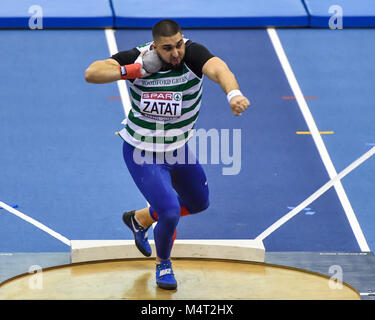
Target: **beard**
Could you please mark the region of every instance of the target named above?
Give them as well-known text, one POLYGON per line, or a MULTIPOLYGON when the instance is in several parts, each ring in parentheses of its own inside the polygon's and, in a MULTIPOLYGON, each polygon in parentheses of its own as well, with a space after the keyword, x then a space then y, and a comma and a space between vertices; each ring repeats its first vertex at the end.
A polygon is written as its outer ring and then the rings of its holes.
POLYGON ((162 71, 168 70, 177 71, 181 69, 182 67, 182 60, 179 64, 175 65, 171 64, 172 63, 167 63, 163 64, 162 70, 161 68, 162 71), (165 69, 163 69, 164 68, 165 66, 165 69))
POLYGON ((177 71, 181 69, 183 64, 183 58, 181 61, 178 65, 174 65, 163 60, 161 56, 158 54, 159 57, 162 62, 162 69, 161 67, 160 71, 166 71, 168 70, 177 71))

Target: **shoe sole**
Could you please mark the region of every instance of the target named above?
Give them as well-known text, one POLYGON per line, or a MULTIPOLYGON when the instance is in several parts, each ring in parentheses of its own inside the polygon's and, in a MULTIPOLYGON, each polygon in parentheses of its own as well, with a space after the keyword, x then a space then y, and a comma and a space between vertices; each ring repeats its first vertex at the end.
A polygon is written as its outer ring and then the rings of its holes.
POLYGON ((167 290, 173 290, 177 289, 177 284, 169 284, 158 282, 156 282, 159 288, 167 290))
POLYGON ((125 215, 132 215, 130 214, 135 213, 135 210, 132 210, 134 211, 125 212, 122 217, 123 222, 125 223, 133 233, 135 244, 138 249, 144 256, 149 257, 151 256, 152 252, 148 252, 144 249, 143 248, 136 239, 135 233, 130 225, 128 225, 125 219, 125 215))

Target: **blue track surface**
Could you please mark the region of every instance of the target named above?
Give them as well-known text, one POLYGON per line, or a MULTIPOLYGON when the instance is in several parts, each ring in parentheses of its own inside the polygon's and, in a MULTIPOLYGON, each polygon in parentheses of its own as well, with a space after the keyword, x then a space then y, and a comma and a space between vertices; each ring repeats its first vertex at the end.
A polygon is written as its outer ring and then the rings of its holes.
MULTIPOLYGON (((47 31, 31 33, 23 31, 2 31, 1 53, 4 59, 0 67, 2 73, 10 75, 1 79, 1 87, 8 89, 1 94, 2 105, 8 107, 0 109, 1 124, 0 129, 2 152, 0 156, 1 170, 0 194, 3 202, 17 203, 20 211, 24 212, 71 239, 116 238, 125 236, 119 218, 122 211, 126 206, 132 207, 144 204, 138 194, 123 165, 121 145, 118 137, 114 134, 123 117, 121 102, 107 99, 119 95, 116 84, 97 86, 84 82, 84 71, 94 59, 109 56, 104 31, 47 31)), ((28 251, 31 245, 36 252, 47 245, 32 232, 27 234, 29 241, 17 241, 19 235, 15 232, 8 233, 8 224, 0 223, 3 252, 9 245, 15 251, 28 251)), ((55 240, 51 239, 48 251, 54 251, 55 240)), ((8 218, 7 214, 1 209, 1 219, 8 218)), ((24 222, 15 217, 11 217, 20 224, 24 222)))
MULTIPOLYGON (((375 145, 375 134, 373 118, 374 109, 372 104, 373 96, 373 85, 372 76, 375 72, 375 30, 367 29, 339 31, 321 30, 279 30, 278 32, 296 76, 300 81, 301 88, 306 96, 317 96, 317 99, 309 100, 309 107, 320 130, 333 130, 335 135, 324 135, 323 139, 337 171, 341 171, 352 162, 375 145)), ((374 191, 375 167, 375 160, 371 159, 342 180, 344 187, 371 249, 375 247, 375 239, 374 235, 375 223, 373 216, 375 205, 374 191)))
MULTIPOLYGON (((51 31, 33 33, 22 31, 1 31, 0 57, 4 63, 0 67, 0 72, 9 76, 0 78, 0 86, 8 89, 1 94, 2 104, 8 108, 0 108, 0 132, 2 152, 0 158, 0 201, 19 205, 19 210, 45 224, 70 239, 131 239, 131 234, 122 226, 121 215, 124 210, 144 207, 146 203, 130 178, 122 159, 122 140, 113 133, 122 127, 120 123, 124 116, 121 101, 108 99, 119 96, 117 84, 95 85, 84 83, 83 73, 88 64, 97 59, 106 59, 109 54, 103 31, 51 31)), ((178 239, 249 239, 255 237, 329 180, 326 170, 310 135, 297 135, 295 131, 306 131, 307 127, 295 100, 285 100, 281 97, 293 95, 266 31, 262 30, 185 30, 185 36, 206 45, 212 52, 225 60, 236 75, 242 90, 252 101, 252 107, 240 118, 231 114, 224 95, 218 85, 206 79, 200 116, 196 128, 241 129, 242 153, 240 174, 232 176, 221 175, 224 165, 204 165, 210 186, 211 206, 206 212, 183 218, 178 227, 178 239)), ((327 34, 305 30, 280 30, 278 32, 304 94, 319 97, 310 105, 320 130, 335 130, 335 135, 323 137, 338 172, 362 154, 374 137, 369 123, 372 113, 367 95, 362 96, 363 119, 352 114, 318 106, 331 105, 334 98, 325 96, 323 80, 330 84, 329 77, 311 79, 324 73, 329 64, 322 63, 321 56, 326 56, 326 42, 342 44, 339 34, 327 34), (357 118, 357 134, 364 137, 360 147, 349 141, 348 126, 337 124, 357 118), (337 148, 334 139, 345 139, 345 148, 337 148), (343 149, 347 151, 343 159, 343 149)), ((336 193, 332 189, 310 205, 311 210, 302 212, 267 238, 264 243, 267 251, 360 251, 336 193)), ((68 251, 68 247, 4 210, 0 210, 0 251, 68 251)), ((372 158, 344 180, 361 226, 366 225, 375 206, 368 198, 371 181, 366 175, 375 173, 372 158), (356 187, 365 185, 367 192, 356 192, 356 187)), ((123 30, 115 32, 119 51, 151 40, 150 30, 123 30)), ((339 78, 346 90, 339 96, 344 101, 357 87, 350 78, 339 78)), ((366 71, 359 61, 356 69, 364 84, 366 71)), ((348 33, 348 44, 359 40, 356 33, 348 33)), ((366 227, 366 236, 373 247, 374 234, 366 227)), ((345 53, 336 53, 351 59, 350 52, 345 53)), ((343 58, 340 62, 342 68, 347 61, 343 58)), ((375 33, 369 30, 367 36, 373 37, 375 33)), ((369 43, 366 52, 373 49, 369 43)))

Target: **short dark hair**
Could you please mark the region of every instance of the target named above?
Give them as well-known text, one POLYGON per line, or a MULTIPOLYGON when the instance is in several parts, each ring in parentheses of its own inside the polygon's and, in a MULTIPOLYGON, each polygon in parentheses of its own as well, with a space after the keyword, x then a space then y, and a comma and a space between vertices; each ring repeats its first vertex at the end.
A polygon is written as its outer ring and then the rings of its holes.
POLYGON ((178 23, 172 20, 168 19, 165 19, 158 22, 153 26, 152 31, 152 35, 154 40, 158 39, 161 37, 168 37, 173 36, 179 32, 181 32, 181 28, 178 23))

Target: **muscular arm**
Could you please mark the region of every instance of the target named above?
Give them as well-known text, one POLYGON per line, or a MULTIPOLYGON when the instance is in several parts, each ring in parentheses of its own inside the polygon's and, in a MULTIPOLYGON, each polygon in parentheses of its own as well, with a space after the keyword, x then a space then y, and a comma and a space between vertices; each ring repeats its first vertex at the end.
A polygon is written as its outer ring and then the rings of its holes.
MULTIPOLYGON (((218 83, 221 87, 223 91, 227 94, 232 90, 239 90, 239 86, 237 81, 234 75, 230 70, 226 63, 218 57, 212 57, 203 65, 202 71, 207 77, 213 81, 218 83)), ((234 96, 230 101, 230 105, 232 112, 236 115, 240 115, 250 104, 249 100, 244 96, 234 96)))
POLYGON ((239 86, 234 75, 230 70, 227 65, 224 61, 217 57, 213 57, 206 62, 203 67, 202 71, 207 77, 213 81, 218 83, 226 94, 230 91, 235 89, 239 89, 239 86))
POLYGON ((119 70, 120 64, 115 60, 111 58, 104 60, 98 60, 94 62, 86 69, 85 74, 85 80, 90 83, 102 84, 116 81, 121 80, 121 76, 119 70))

